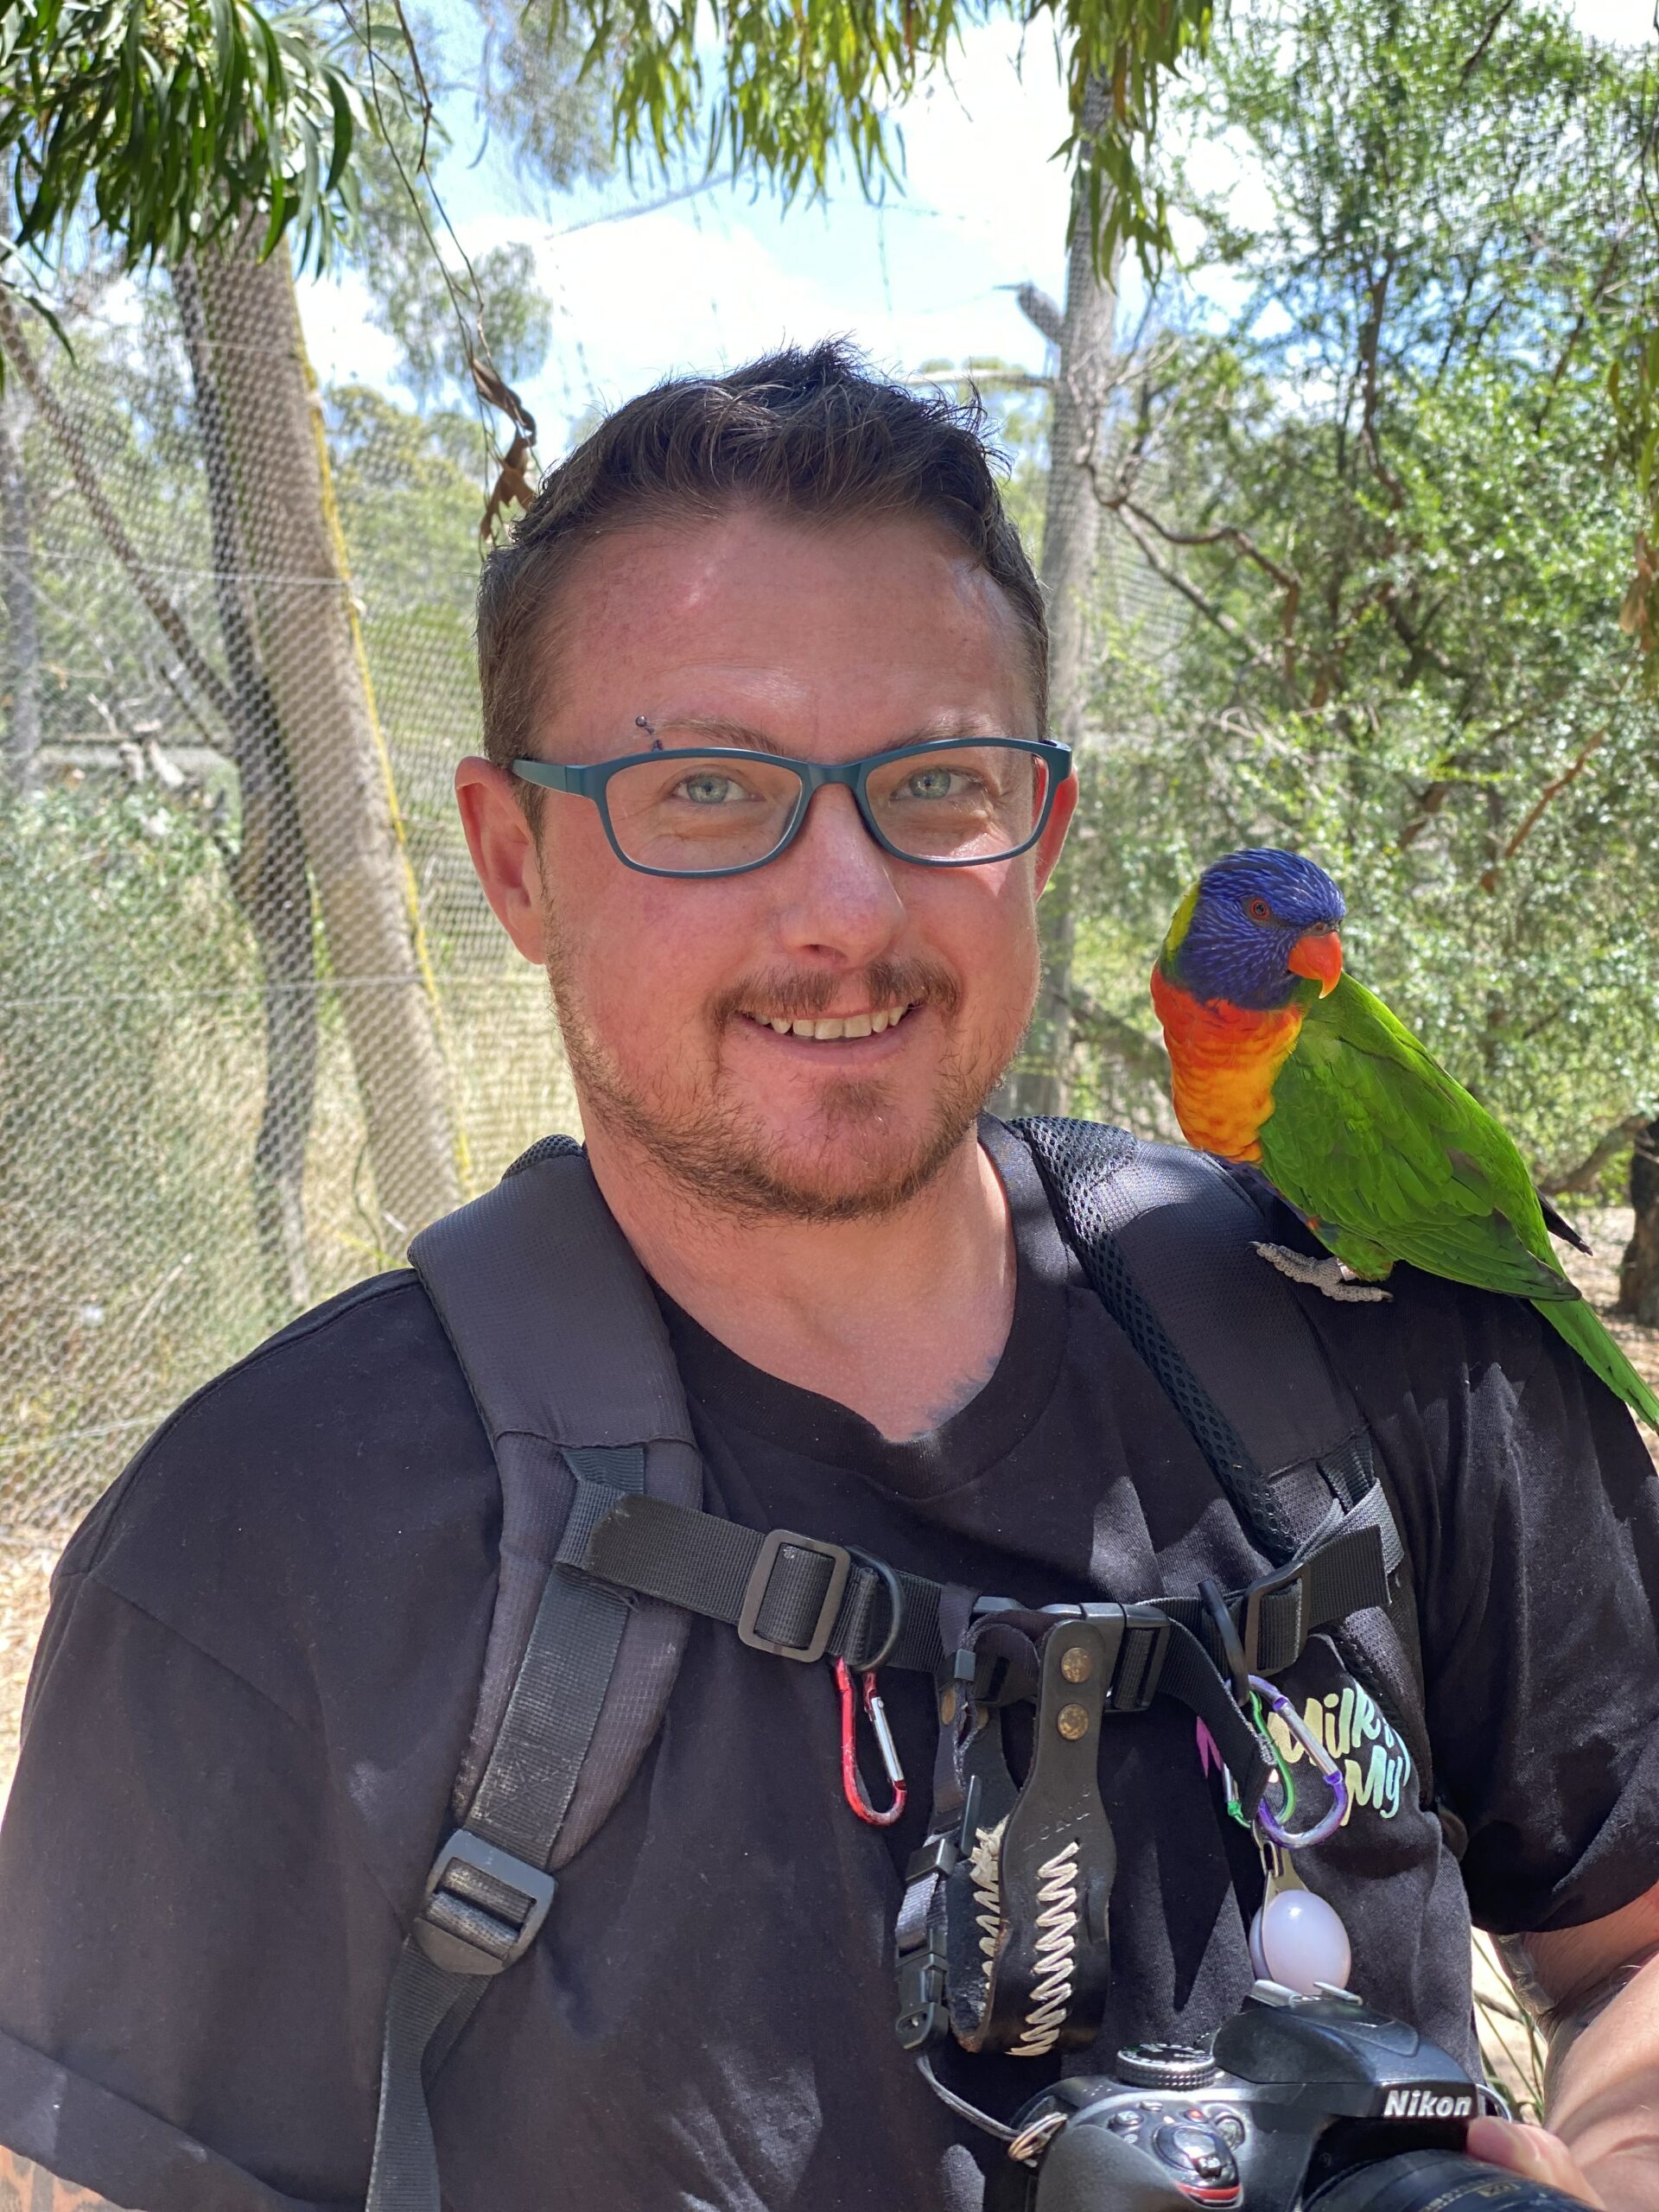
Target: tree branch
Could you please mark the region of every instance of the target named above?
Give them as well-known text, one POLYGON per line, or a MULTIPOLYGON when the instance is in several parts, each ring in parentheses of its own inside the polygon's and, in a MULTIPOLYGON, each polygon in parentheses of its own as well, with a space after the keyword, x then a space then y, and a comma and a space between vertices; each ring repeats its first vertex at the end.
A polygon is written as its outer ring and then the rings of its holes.
POLYGON ((1074 988, 1070 1001, 1074 1034, 1081 1040, 1112 1055, 1137 1077, 1163 1087, 1168 1081, 1168 1058, 1162 1046, 1122 1017, 1101 1007, 1085 990, 1074 988))
POLYGON ((1610 730, 1605 727, 1586 742, 1571 765, 1546 785, 1520 825, 1492 864, 1484 871, 1479 880, 1481 887, 1490 893, 1495 891, 1500 871, 1517 855, 1551 804, 1573 784, 1606 741, 1610 730))
POLYGON ((1015 288, 1015 302, 1021 312, 1050 345, 1058 348, 1062 341, 1064 321, 1062 310, 1050 296, 1033 283, 1024 283, 1015 288))
POLYGON ((1610 1128, 1577 1166, 1539 1179, 1536 1186, 1541 1195, 1551 1198, 1584 1193, 1594 1189, 1609 1163, 1638 1138, 1647 1125, 1647 1116, 1638 1113, 1629 1116, 1610 1128))
POLYGON ((102 487, 93 463, 77 429, 40 369, 10 299, 0 287, 0 349, 10 359, 63 454, 91 516, 142 601, 175 651, 181 664, 229 729, 237 728, 237 704, 226 685, 204 657, 181 614, 149 570, 102 487))
POLYGON ((1398 840, 1397 849, 1406 851, 1426 831, 1457 785, 1453 779, 1439 779, 1433 781, 1420 792, 1398 840))
POLYGON ((1247 658, 1251 664, 1278 683, 1285 683, 1284 673, 1271 656, 1262 649, 1238 622, 1224 609, 1205 597, 1176 567, 1163 557, 1131 510, 1108 499, 1102 502, 1114 513, 1153 571, 1183 597, 1247 658))
POLYGON ((1465 86, 1484 57, 1493 39, 1514 4, 1514 0, 1499 0, 1499 3, 1485 26, 1477 45, 1465 62, 1459 74, 1459 85, 1465 86))
POLYGON ((1264 552, 1242 528, 1228 524, 1207 531, 1185 532, 1172 529, 1149 512, 1125 496, 1122 504, 1170 544, 1179 546, 1199 546, 1226 543, 1233 545, 1289 593, 1300 594, 1302 580, 1293 571, 1287 570, 1264 552))

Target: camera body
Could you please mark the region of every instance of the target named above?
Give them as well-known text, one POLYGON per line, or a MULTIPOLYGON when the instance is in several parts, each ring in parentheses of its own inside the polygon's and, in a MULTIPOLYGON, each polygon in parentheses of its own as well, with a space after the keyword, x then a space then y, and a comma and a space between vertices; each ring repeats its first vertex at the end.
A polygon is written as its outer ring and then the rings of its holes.
POLYGON ((1467 2158, 1462 2150, 1467 2125, 1484 2107, 1484 2093, 1452 2057, 1421 2034, 1334 1987, 1305 1998, 1270 1982, 1258 1982, 1240 2012, 1217 2031, 1211 2048, 1147 2044, 1120 2053, 1116 2076, 1063 2079, 1031 2102, 1014 2122, 1019 2134, 987 2196, 987 2212, 1185 2212, 1190 2206, 1224 2212, 1293 2212, 1317 2202, 1321 2212, 1438 2212, 1466 2196, 1487 2212, 1566 2207, 1563 2196, 1467 2158))

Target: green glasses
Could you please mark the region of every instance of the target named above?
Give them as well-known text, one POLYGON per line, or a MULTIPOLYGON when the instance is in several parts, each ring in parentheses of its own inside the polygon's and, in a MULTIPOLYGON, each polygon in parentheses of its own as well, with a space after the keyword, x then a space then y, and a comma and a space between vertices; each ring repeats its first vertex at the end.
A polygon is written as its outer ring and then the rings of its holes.
POLYGON ((632 869, 663 876, 726 876, 747 872, 779 857, 799 833, 815 792, 828 784, 847 787, 874 842, 894 857, 927 866, 963 868, 1009 859, 1028 849, 1041 834, 1071 765, 1071 748, 1049 741, 961 737, 915 745, 840 763, 818 763, 738 748, 668 748, 579 766, 521 758, 511 763, 513 773, 531 783, 593 800, 616 856, 632 869))

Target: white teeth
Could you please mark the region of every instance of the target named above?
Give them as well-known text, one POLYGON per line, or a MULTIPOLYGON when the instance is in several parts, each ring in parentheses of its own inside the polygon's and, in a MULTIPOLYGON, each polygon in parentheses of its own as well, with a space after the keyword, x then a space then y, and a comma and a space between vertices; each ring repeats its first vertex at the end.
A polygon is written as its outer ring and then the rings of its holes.
POLYGON ((900 1021, 912 1008, 906 1004, 864 1014, 859 1014, 846 1017, 796 1018, 747 1014, 747 1019, 781 1035, 791 1034, 816 1041, 834 1041, 880 1034, 900 1021))

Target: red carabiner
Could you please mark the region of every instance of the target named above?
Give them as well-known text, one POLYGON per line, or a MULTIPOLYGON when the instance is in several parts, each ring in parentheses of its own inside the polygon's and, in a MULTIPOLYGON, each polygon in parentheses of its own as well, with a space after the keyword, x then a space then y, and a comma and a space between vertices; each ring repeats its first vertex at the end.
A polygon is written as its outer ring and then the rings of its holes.
POLYGON ((908 1789, 872 1671, 862 1675, 862 1705, 876 1741, 893 1794, 891 1805, 885 1810, 875 1810, 865 1796, 858 1768, 856 1736, 857 1710, 851 1675, 844 1660, 837 1656, 833 1664, 841 1701, 842 1727, 841 1750, 843 1790, 849 1807, 865 1823, 883 1828, 894 1823, 904 1811, 908 1789))

